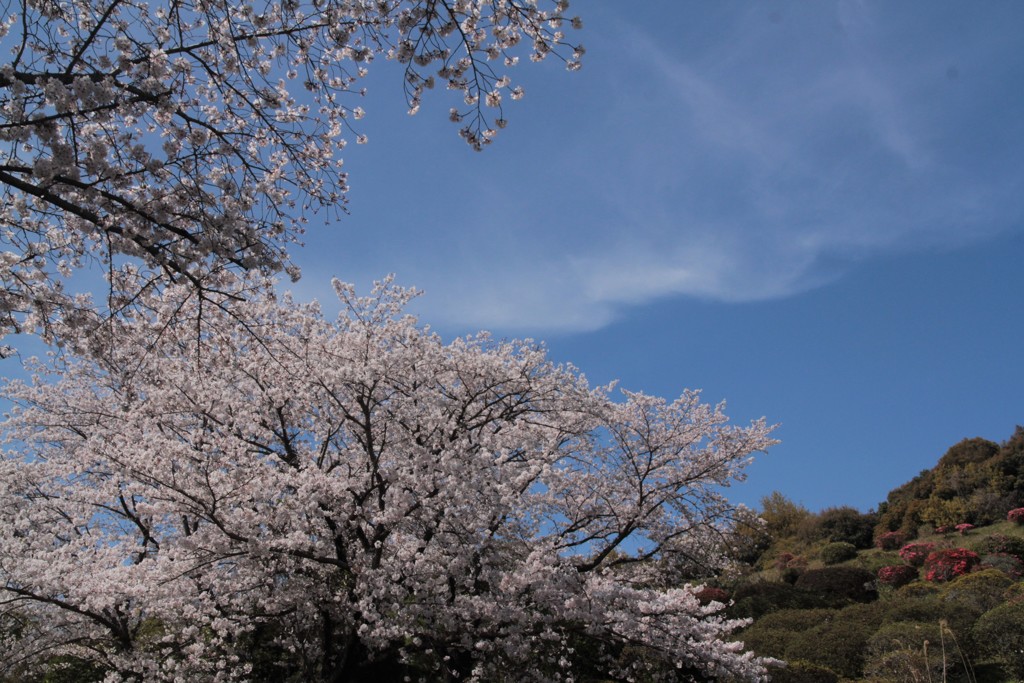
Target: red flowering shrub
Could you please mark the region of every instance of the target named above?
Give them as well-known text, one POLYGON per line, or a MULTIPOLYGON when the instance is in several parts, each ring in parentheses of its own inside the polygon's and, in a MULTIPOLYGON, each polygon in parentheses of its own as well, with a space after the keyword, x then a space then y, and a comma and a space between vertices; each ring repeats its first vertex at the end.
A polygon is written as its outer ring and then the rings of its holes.
POLYGON ((716 602, 728 604, 730 597, 728 592, 720 588, 710 586, 706 586, 695 593, 695 597, 699 600, 701 605, 705 606, 712 602, 716 602))
POLYGON ((896 565, 892 566, 885 566, 879 569, 877 573, 878 581, 879 585, 889 586, 895 588, 905 585, 916 579, 918 575, 918 571, 915 567, 907 565, 896 565))
POLYGON ((904 546, 899 550, 899 557, 914 567, 921 567, 924 563, 925 559, 935 550, 935 544, 931 543, 912 543, 904 546))
POLYGON ((972 524, 966 523, 956 524, 955 529, 962 535, 966 535, 968 531, 970 531, 976 527, 972 524))
POLYGON ((878 536, 875 541, 875 545, 882 550, 895 550, 899 548, 906 542, 907 538, 906 533, 899 531, 889 531, 878 536))
POLYGON ((946 582, 969 572, 981 561, 978 553, 962 548, 937 550, 929 554, 924 563, 925 579, 932 582, 946 582))
POLYGON ((948 526, 935 526, 934 533, 943 535, 944 536, 949 534, 953 529, 952 527, 948 526))
POLYGON ((1007 520, 1019 525, 1024 525, 1024 507, 1011 509, 1007 514, 1007 520))

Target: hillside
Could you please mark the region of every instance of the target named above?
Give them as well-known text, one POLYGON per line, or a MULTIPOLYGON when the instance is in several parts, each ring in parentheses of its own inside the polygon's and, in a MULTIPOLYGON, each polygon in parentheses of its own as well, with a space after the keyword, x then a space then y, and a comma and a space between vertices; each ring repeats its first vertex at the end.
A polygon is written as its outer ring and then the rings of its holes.
POLYGON ((707 589, 709 599, 732 600, 726 614, 755 620, 738 636, 756 653, 788 661, 788 667, 774 671, 773 681, 795 682, 864 681, 965 681, 979 683, 1024 680, 1024 428, 1020 427, 1002 445, 982 439, 966 439, 951 447, 934 466, 888 494, 877 510, 864 513, 843 505, 813 513, 776 492, 762 501, 763 526, 748 525, 739 531, 735 548, 747 571, 719 582, 715 590, 707 589))

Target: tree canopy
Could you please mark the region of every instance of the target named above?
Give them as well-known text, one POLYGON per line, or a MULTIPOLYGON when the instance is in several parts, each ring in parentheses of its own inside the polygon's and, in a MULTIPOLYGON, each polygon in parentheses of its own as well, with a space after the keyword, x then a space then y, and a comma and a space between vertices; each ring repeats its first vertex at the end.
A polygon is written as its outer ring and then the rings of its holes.
POLYGON ((59 660, 111 675, 113 680, 286 680, 377 680, 394 674, 481 680, 559 680, 647 675, 672 681, 689 676, 757 680, 764 664, 726 637, 740 622, 722 617, 720 603, 700 604, 697 582, 724 566, 726 533, 737 510, 722 495, 722 487, 739 478, 752 453, 774 444, 764 420, 742 427, 728 425, 721 406, 706 405, 694 391, 673 401, 589 385, 575 368, 552 364, 538 345, 477 336, 445 342, 402 310, 414 293, 385 281, 367 298, 336 282, 344 312, 332 323, 315 306, 278 298, 264 285, 228 309, 203 310, 204 299, 184 285, 142 294, 142 304, 107 325, 90 360, 61 359, 59 367, 28 382, 9 382, 4 393, 14 406, 3 428, 7 451, 0 467, 0 662, 9 676, 32 676, 59 660))

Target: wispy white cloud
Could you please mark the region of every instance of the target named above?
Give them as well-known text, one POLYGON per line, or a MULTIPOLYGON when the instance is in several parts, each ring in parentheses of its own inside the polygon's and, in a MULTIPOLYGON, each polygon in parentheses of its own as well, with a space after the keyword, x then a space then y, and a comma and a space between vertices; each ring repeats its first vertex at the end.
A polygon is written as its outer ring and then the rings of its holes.
POLYGON ((992 30, 965 31, 954 15, 927 25, 891 6, 859 2, 794 6, 793 12, 770 15, 761 5, 746 6, 734 16, 716 15, 720 41, 696 41, 701 25, 674 32, 606 16, 590 41, 617 47, 614 55, 595 50, 586 68, 598 84, 582 113, 561 122, 566 136, 548 160, 512 159, 497 177, 465 176, 460 212, 429 236, 403 235, 407 249, 388 252, 386 264, 366 257, 343 272, 368 279, 391 270, 428 291, 422 305, 429 318, 446 325, 496 328, 537 334, 599 328, 628 308, 673 295, 732 302, 786 297, 823 284, 866 257, 901 250, 957 246, 1021 226, 1024 174, 1019 165, 1021 100, 995 107, 1010 76, 1021 73, 1022 59, 991 48, 992 30))

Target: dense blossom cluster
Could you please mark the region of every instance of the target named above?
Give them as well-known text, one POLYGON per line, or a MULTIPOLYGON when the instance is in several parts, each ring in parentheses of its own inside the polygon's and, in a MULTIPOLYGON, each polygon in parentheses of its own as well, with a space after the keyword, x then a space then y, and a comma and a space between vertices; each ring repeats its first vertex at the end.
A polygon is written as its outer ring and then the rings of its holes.
POLYGON ((758 680, 764 664, 726 638, 741 622, 723 617, 720 602, 702 603, 699 578, 722 567, 724 537, 736 510, 720 494, 756 452, 774 443, 763 420, 738 428, 692 391, 671 402, 633 392, 613 401, 610 387, 592 389, 574 368, 553 365, 534 344, 496 341, 485 335, 445 343, 402 311, 412 293, 384 282, 367 298, 336 282, 344 310, 335 323, 323 319, 317 306, 254 293, 228 310, 203 311, 204 300, 187 287, 171 287, 104 327, 92 360, 66 360, 55 376, 8 384, 5 393, 15 406, 4 428, 7 451, 0 465, 0 622, 0 674, 31 679, 55 655, 97 667, 114 680, 401 680, 401 676, 473 680, 570 680, 573 676, 758 680), (204 326, 167 323, 204 318, 204 326))
POLYGON ((932 582, 946 582, 968 573, 981 562, 981 558, 977 553, 963 548, 948 548, 933 552, 926 558, 923 565, 925 573, 925 579, 932 582))
POLYGON ((895 588, 905 585, 917 579, 918 575, 918 571, 914 566, 906 565, 893 565, 883 567, 878 570, 877 575, 879 584, 895 588))
POLYGON ((1007 520, 1016 524, 1020 525, 1024 525, 1024 507, 1020 508, 1016 508, 1008 511, 1007 516, 1007 520))
MULTIPOLYGON (((298 238, 310 210, 342 210, 348 185, 340 153, 363 111, 356 103, 367 68, 377 57, 395 61, 402 66, 411 114, 417 111, 424 92, 436 86, 455 91, 461 103, 451 113, 467 143, 480 150, 504 124, 503 94, 517 100, 524 92, 506 73, 524 55, 537 62, 555 54, 577 69, 584 48, 567 44, 564 31, 581 23, 567 16, 567 0, 302 0, 274 2, 195 0, 150 3, 133 0, 13 0, 0 20, 0 48, 10 61, 0 64, 0 336, 19 330, 49 330, 53 320, 70 317, 78 327, 89 322, 93 302, 67 291, 67 277, 95 260, 112 270, 128 258, 147 267, 141 286, 172 280, 185 281, 216 298, 220 293, 204 279, 214 265, 267 272, 284 269, 297 276, 285 249, 298 238)), ((134 291, 105 304, 113 313, 134 303, 134 291)))
POLYGON ((899 557, 914 567, 921 567, 928 556, 935 551, 935 543, 911 543, 902 547, 899 552, 899 557))

